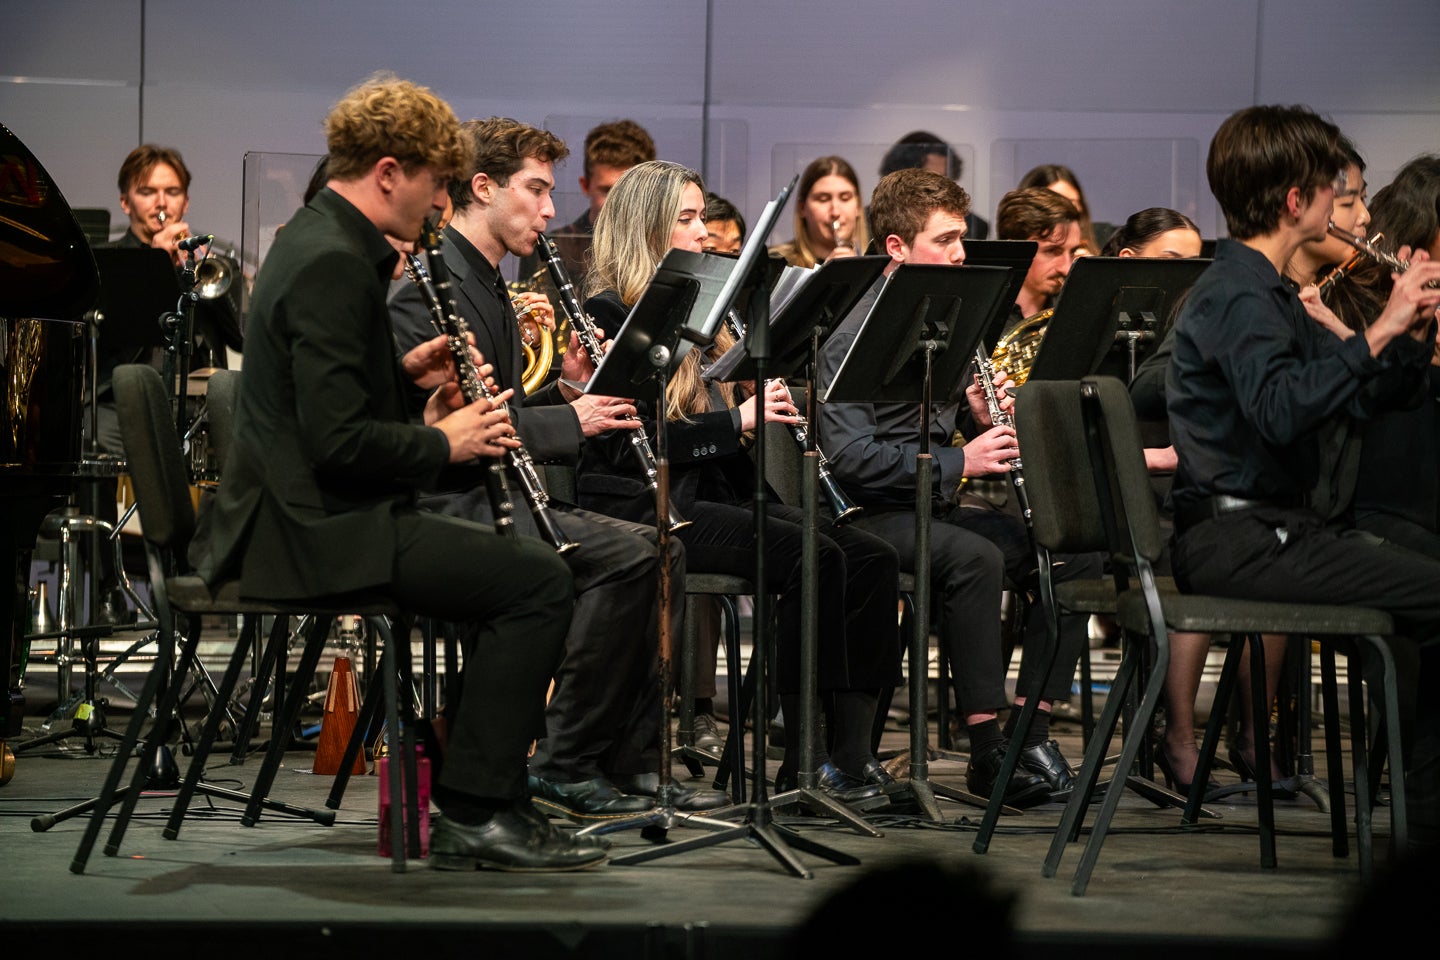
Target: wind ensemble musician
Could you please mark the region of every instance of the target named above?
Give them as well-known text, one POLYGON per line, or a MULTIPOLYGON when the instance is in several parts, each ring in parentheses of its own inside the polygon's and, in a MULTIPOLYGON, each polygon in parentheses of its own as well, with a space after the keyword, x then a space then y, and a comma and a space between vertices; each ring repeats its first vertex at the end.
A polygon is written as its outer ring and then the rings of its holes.
POLYGON ((235 413, 234 449, 205 530, 193 547, 197 569, 209 584, 239 574, 242 595, 268 600, 336 602, 352 594, 388 595, 409 612, 464 624, 465 685, 434 794, 443 816, 431 831, 431 862, 438 869, 571 870, 601 863, 604 850, 561 834, 531 804, 526 782, 526 752, 542 726, 546 688, 560 658, 574 593, 570 573, 553 549, 538 540, 501 538, 492 528, 417 508, 417 492, 434 483, 446 465, 502 455, 517 446, 505 411, 483 400, 465 405, 459 398, 455 366, 444 337, 432 338, 396 361, 385 295, 398 258, 386 235, 413 244, 427 218, 444 208, 448 180, 465 168, 467 150, 452 110, 428 89, 380 74, 350 91, 332 108, 325 125, 329 153, 327 186, 285 224, 256 279, 247 339, 246 365, 235 413), (409 420, 405 390, 410 383, 433 390, 422 425, 409 420))

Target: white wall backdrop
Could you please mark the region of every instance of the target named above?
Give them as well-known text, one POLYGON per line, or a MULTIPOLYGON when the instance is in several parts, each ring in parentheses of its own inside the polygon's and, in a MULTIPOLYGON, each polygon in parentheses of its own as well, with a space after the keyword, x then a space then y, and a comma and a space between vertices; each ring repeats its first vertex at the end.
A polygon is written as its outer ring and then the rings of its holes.
MULTIPOLYGON (((1203 161, 1212 131, 1230 111, 1254 103, 1305 103, 1339 123, 1369 159, 1372 190, 1414 154, 1440 150, 1440 2, 1431 0, 1079 0, 827 0, 408 0, 0 0, 0 116, 50 171, 73 207, 110 207, 114 235, 124 229, 114 179, 124 153, 145 140, 179 147, 195 174, 189 220, 195 228, 239 243, 246 153, 323 153, 320 124, 328 108, 347 88, 379 68, 432 86, 464 117, 505 114, 546 126, 578 145, 586 129, 601 120, 632 116, 654 132, 662 156, 701 167, 712 185, 752 217, 789 176, 820 153, 842 153, 856 166, 867 194, 886 146, 912 129, 930 129, 952 143, 966 164, 962 178, 983 217, 1033 162, 1060 162, 1076 168, 1099 220, 1117 222, 1144 205, 1174 205, 1195 217, 1209 237, 1224 228, 1204 182, 1203 161)), ((561 166, 560 217, 578 211, 578 160, 561 166)), ((787 219, 773 240, 787 239, 787 219)))

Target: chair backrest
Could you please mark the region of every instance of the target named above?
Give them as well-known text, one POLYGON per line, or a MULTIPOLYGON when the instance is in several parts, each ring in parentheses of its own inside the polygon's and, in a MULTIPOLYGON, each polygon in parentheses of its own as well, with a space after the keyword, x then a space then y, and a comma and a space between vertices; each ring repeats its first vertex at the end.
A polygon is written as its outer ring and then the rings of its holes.
POLYGON ((206 393, 207 416, 209 423, 209 442, 222 476, 234 435, 234 411, 240 383, 240 371, 221 369, 213 372, 209 378, 206 393))
POLYGON ((183 558, 195 529, 195 514, 189 491, 189 475, 172 415, 170 399, 166 392, 159 372, 147 365, 127 364, 114 368, 113 390, 126 453, 127 467, 132 479, 144 537, 150 544, 174 557, 183 558))
POLYGON ((1110 489, 1119 533, 1127 539, 1136 557, 1152 565, 1161 554, 1165 544, 1152 487, 1144 460, 1143 447, 1134 408, 1127 387, 1114 377, 1089 377, 1081 381, 1082 407, 1086 432, 1092 447, 1092 455, 1101 469, 1110 489))
POLYGON ((1036 543, 1053 553, 1082 553, 1110 550, 1110 543, 1098 500, 1081 408, 1080 382, 1075 380, 1031 381, 1019 388, 1016 397, 1016 431, 1020 439, 1026 489, 1029 495, 1036 543))

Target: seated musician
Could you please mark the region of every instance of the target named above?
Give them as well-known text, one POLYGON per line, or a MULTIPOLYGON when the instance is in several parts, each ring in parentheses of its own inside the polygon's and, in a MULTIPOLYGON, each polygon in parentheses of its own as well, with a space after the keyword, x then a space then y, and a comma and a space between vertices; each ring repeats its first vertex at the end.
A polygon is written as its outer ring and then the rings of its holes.
MULTIPOLYGON (((1011 727, 1002 730, 998 717, 1007 704, 1005 682, 1007 663, 1001 633, 1001 597, 1007 578, 1020 585, 1033 578, 1036 562, 1026 529, 1018 517, 997 511, 951 505, 961 478, 1004 475, 1019 452, 1013 427, 993 424, 979 385, 972 382, 933 411, 930 422, 937 486, 932 500, 931 579, 938 606, 937 629, 953 664, 959 704, 972 744, 966 782, 973 794, 990 796, 1019 710, 1011 712, 1011 727), (970 439, 961 447, 951 443, 960 428, 970 439)), ((904 569, 912 569, 915 552, 915 456, 921 419, 913 403, 829 403, 821 406, 819 438, 837 480, 865 511, 852 523, 896 545, 904 569)), ((878 184, 870 206, 878 237, 891 258, 890 273, 905 263, 961 264, 969 197, 956 183, 938 174, 914 168, 891 173, 878 184)), ((1074 665, 1085 642, 1083 621, 1061 628, 1066 649, 1056 674, 1024 746, 1020 767, 1004 791, 1007 803, 1024 806, 1063 796, 1073 785, 1074 773, 1048 733, 1051 702, 1068 697, 1074 665)), ((824 344, 820 362, 820 384, 829 384, 879 294, 878 281, 824 344)), ((1028 691, 1034 671, 1044 669, 1044 617, 1029 616, 1019 690, 1028 691)), ((1094 575, 1090 564, 1077 559, 1063 567, 1079 576, 1094 575)))
POLYGON ((1052 309, 1076 258, 1081 255, 1083 244, 1079 213, 1073 204, 1063 196, 1047 189, 1034 187, 1015 190, 1005 194, 997 208, 996 226, 998 239, 1035 241, 1038 246, 1011 314, 1012 321, 1032 320, 1052 309))
POLYGON ((570 572, 551 548, 535 539, 499 537, 492 528, 417 508, 415 496, 449 465, 503 455, 518 446, 506 411, 485 399, 465 403, 445 337, 434 337, 396 360, 385 297, 398 255, 386 236, 414 243, 426 219, 444 208, 448 180, 465 169, 467 148, 450 107, 424 87, 380 74, 348 92, 326 117, 329 181, 281 230, 255 282, 244 376, 236 403, 232 454, 203 533, 191 547, 197 570, 210 585, 238 577, 241 595, 272 601, 343 603, 346 596, 387 596, 408 612, 464 625, 465 685, 433 795, 444 816, 431 830, 431 862, 438 869, 570 870, 603 862, 604 850, 558 833, 532 806, 526 784, 526 753, 542 723, 546 689, 561 656, 574 595, 570 572), (433 392, 422 424, 409 420, 403 387, 410 382, 433 392))
MULTIPOLYGON (((1423 393, 1434 348, 1440 265, 1423 249, 1396 251, 1411 262, 1360 334, 1345 328, 1310 286, 1298 297, 1283 273, 1301 244, 1324 239, 1348 163, 1337 128, 1304 107, 1256 106, 1239 111, 1223 121, 1209 148, 1205 169, 1232 238, 1219 240, 1215 260, 1198 281, 1176 321, 1174 351, 1166 382, 1167 409, 1179 463, 1172 492, 1176 523, 1172 564, 1181 589, 1246 599, 1356 605, 1391 612, 1400 635, 1432 652, 1440 635, 1440 560, 1354 535, 1304 503, 1321 475, 1334 470, 1333 456, 1321 442, 1339 417, 1363 421, 1423 393)), ((1440 754, 1434 734, 1440 714, 1434 696, 1423 696, 1401 717, 1417 735, 1404 738, 1411 837, 1421 846, 1440 842, 1440 754)), ((1413 692, 1426 673, 1404 670, 1400 684, 1413 692)))
POLYGON ((1028 171, 1017 184, 1017 189, 1043 188, 1059 194, 1071 202, 1079 213, 1080 244, 1077 250, 1077 256, 1091 255, 1102 249, 1102 244, 1108 242, 1109 224, 1102 224, 1107 236, 1099 236, 1091 217, 1091 212, 1084 192, 1075 173, 1069 167, 1058 164, 1043 164, 1028 171))
MULTIPOLYGON (((876 801, 896 783, 874 756, 872 741, 880 692, 899 683, 897 556, 890 545, 849 525, 825 524, 818 534, 819 689, 832 744, 814 743, 820 789, 843 801, 876 801)), ((754 464, 744 452, 754 431, 767 422, 795 424, 798 412, 783 381, 770 381, 760 392, 702 379, 702 368, 733 343, 723 330, 710 350, 689 350, 667 383, 666 444, 670 455, 670 495, 689 524, 674 535, 685 543, 688 569, 753 578, 755 574, 754 464)), ((698 174, 676 163, 657 161, 632 167, 616 184, 597 222, 586 309, 604 327, 618 329, 643 292, 657 264, 672 247, 700 253, 707 238, 703 182, 698 174)), ((776 606, 778 675, 775 683, 785 716, 785 758, 776 776, 776 789, 788 789, 798 782, 799 737, 802 510, 779 503, 771 491, 766 536, 766 589, 780 596, 776 606)), ((620 435, 594 437, 581 464, 578 485, 582 506, 653 525, 656 505, 620 435)), ((641 398, 636 402, 653 433, 656 405, 641 398)))
POLYGON ((867 248, 870 238, 858 178, 852 166, 840 156, 824 156, 812 161, 802 172, 795 191, 794 240, 772 247, 770 252, 785 259, 791 266, 812 267, 836 256, 853 256, 867 248))
MULTIPOLYGON (((546 732, 530 759, 530 790, 541 807, 578 820, 622 816, 651 809, 658 784, 661 707, 657 674, 658 570, 655 527, 619 521, 551 500, 556 522, 578 547, 562 554, 576 584, 575 610, 546 711, 546 732)), ((640 426, 630 400, 582 394, 554 382, 526 398, 521 382, 523 359, 515 312, 498 270, 506 255, 530 255, 552 214, 553 164, 568 155, 565 143, 549 132, 504 117, 463 122, 460 128, 474 159, 450 185, 454 215, 440 245, 454 285, 452 301, 484 355, 502 358, 495 375, 497 387, 517 390, 511 419, 533 460, 575 465, 586 437, 612 430, 624 434, 640 426)), ((433 337, 433 315, 416 283, 407 283, 392 296, 390 306, 397 342, 404 351, 433 337)), ((421 504, 445 514, 489 522, 493 519, 482 476, 475 470, 421 504)), ((687 788, 674 798, 676 809, 693 810, 727 804, 724 794, 687 788)), ((573 341, 561 372, 573 381, 586 381, 594 370, 579 343, 573 341)), ((682 545, 672 538, 669 562, 675 591, 682 591, 685 571, 682 545)), ((522 504, 514 524, 526 536, 539 537, 540 531, 522 504)), ((671 621, 675 637, 683 625, 683 605, 676 605, 671 621)), ((542 295, 529 294, 531 309, 554 310, 542 295)), ((521 479, 511 476, 511 487, 520 495, 521 479)))

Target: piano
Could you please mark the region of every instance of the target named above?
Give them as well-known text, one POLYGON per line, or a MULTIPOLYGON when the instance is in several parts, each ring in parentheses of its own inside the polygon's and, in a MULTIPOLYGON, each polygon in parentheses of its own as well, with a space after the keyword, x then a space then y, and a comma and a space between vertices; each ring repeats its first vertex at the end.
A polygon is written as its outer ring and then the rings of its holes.
POLYGON ((28 588, 31 556, 42 519, 72 493, 85 468, 82 453, 83 388, 89 312, 97 300, 99 278, 90 247, 67 202, 40 162, 8 128, 0 123, 0 570, 8 570, 8 584, 0 587, 0 756, 0 785, 13 777, 14 757, 6 742, 20 732, 25 704, 20 685, 20 656, 28 626, 28 588))

